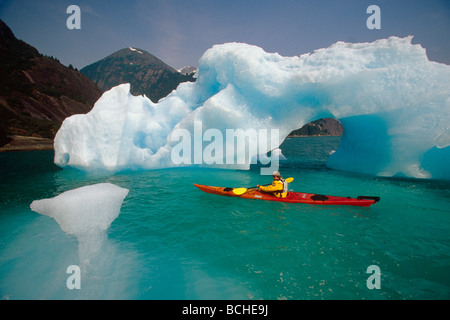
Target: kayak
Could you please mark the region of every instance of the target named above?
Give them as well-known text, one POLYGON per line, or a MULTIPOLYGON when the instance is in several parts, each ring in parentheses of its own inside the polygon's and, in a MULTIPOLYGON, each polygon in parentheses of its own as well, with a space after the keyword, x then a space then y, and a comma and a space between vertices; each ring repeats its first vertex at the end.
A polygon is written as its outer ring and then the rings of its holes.
POLYGON ((236 197, 248 199, 255 199, 291 203, 301 203, 317 205, 340 205, 353 206, 368 207, 376 203, 380 200, 380 197, 366 196, 359 196, 356 198, 335 196, 315 194, 299 192, 289 192, 286 198, 279 198, 272 195, 261 192, 257 189, 253 188, 248 189, 245 193, 238 195, 233 192, 234 188, 219 187, 193 184, 198 188, 204 192, 224 196, 236 197))

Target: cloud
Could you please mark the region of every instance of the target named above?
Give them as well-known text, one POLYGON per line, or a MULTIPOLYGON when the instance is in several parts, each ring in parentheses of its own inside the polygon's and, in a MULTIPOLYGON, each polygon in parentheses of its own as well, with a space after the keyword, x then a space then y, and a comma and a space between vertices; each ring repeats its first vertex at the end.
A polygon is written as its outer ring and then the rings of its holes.
POLYGON ((84 13, 86 13, 99 18, 103 18, 102 17, 95 9, 88 5, 81 5, 81 11, 84 13))

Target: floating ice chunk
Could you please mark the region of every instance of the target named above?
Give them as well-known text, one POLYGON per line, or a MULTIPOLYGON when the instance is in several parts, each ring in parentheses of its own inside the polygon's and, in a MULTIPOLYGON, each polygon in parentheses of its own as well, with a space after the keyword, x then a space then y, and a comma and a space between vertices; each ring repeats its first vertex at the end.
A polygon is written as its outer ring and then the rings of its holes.
MULTIPOLYGON (((290 132, 313 120, 329 116, 340 119, 345 129, 340 148, 331 155, 327 165, 333 168, 385 176, 403 175, 407 177, 449 179, 448 166, 450 157, 450 66, 429 61, 424 48, 411 43, 412 37, 401 38, 391 37, 368 43, 349 43, 339 42, 329 47, 297 57, 283 57, 276 53, 268 53, 259 47, 240 43, 217 45, 206 51, 199 61, 196 82, 183 83, 168 96, 155 104, 145 97, 135 97, 130 94, 128 84, 112 88, 99 99, 90 113, 66 118, 55 138, 55 163, 60 166, 71 166, 86 170, 109 170, 150 169, 175 166, 171 158, 171 151, 176 145, 170 138, 175 130, 186 129, 194 136, 194 122, 202 122, 203 131, 216 128, 225 136, 227 130, 279 130, 276 141, 267 141, 268 150, 257 141, 255 150, 270 151, 276 149, 290 132)), ((255 154, 251 154, 241 169, 248 169, 255 154)), ((202 148, 193 148, 192 153, 204 153, 202 148)), ((236 152, 245 153, 249 148, 245 147, 236 152)))
POLYGON ((107 230, 111 224, 119 215, 121 206, 124 199, 128 193, 128 190, 109 183, 101 183, 99 184, 91 185, 67 191, 53 198, 49 199, 36 200, 31 203, 31 209, 41 214, 54 218, 66 233, 78 236, 92 233, 107 230))
POLYGON ((100 184, 90 185, 67 191, 53 198, 33 201, 30 206, 32 210, 41 214, 54 218, 64 232, 76 236, 79 242, 79 249, 80 259, 85 262, 95 255, 102 246, 106 238, 106 231, 114 220, 118 217, 124 199, 130 190, 108 183, 98 183, 100 184))

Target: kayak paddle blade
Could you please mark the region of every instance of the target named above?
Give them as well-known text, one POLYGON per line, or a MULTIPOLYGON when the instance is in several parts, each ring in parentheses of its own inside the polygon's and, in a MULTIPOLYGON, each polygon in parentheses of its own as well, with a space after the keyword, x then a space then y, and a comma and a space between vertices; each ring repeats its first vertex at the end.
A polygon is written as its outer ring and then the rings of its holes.
POLYGON ((246 188, 235 188, 234 190, 233 188, 233 193, 237 195, 241 195, 245 193, 248 189, 246 188))

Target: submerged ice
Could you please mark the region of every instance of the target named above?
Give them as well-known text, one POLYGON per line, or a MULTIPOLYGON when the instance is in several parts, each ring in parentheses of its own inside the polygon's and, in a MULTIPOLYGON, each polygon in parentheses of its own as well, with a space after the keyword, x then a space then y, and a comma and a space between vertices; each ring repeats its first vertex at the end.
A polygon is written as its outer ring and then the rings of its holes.
POLYGON ((96 256, 105 243, 106 233, 111 224, 119 215, 123 200, 127 195, 129 190, 109 183, 101 183, 93 185, 85 186, 64 192, 54 198, 38 200, 33 201, 30 206, 32 210, 39 213, 54 218, 63 231, 69 234, 76 236, 79 242, 79 255, 82 263, 87 264, 96 256))
MULTIPOLYGON (((103 94, 89 114, 67 117, 55 138, 55 163, 60 166, 70 166, 86 170, 106 170, 149 169, 176 166, 172 160, 172 151, 179 143, 179 129, 187 130, 194 137, 194 124, 201 122, 203 130, 215 129, 225 135, 226 129, 261 130, 278 130, 278 134, 262 145, 260 137, 248 142, 244 148, 235 148, 235 153, 249 153, 248 159, 277 148, 290 132, 313 120, 330 116, 339 119, 345 128, 339 149, 328 160, 327 165, 333 168, 384 176, 402 176, 422 178, 450 179, 450 66, 429 61, 424 48, 411 43, 412 37, 400 38, 393 37, 369 43, 338 43, 310 54, 292 57, 283 57, 276 53, 268 53, 259 47, 240 43, 217 45, 206 51, 199 61, 196 83, 182 83, 166 98, 154 103, 144 96, 131 96, 129 83, 118 86, 103 94), (254 144, 258 144, 258 148, 249 148, 254 144)), ((208 147, 208 141, 203 141, 203 147, 190 149, 192 156, 208 147)), ((250 168, 249 160, 238 168, 250 168)))

